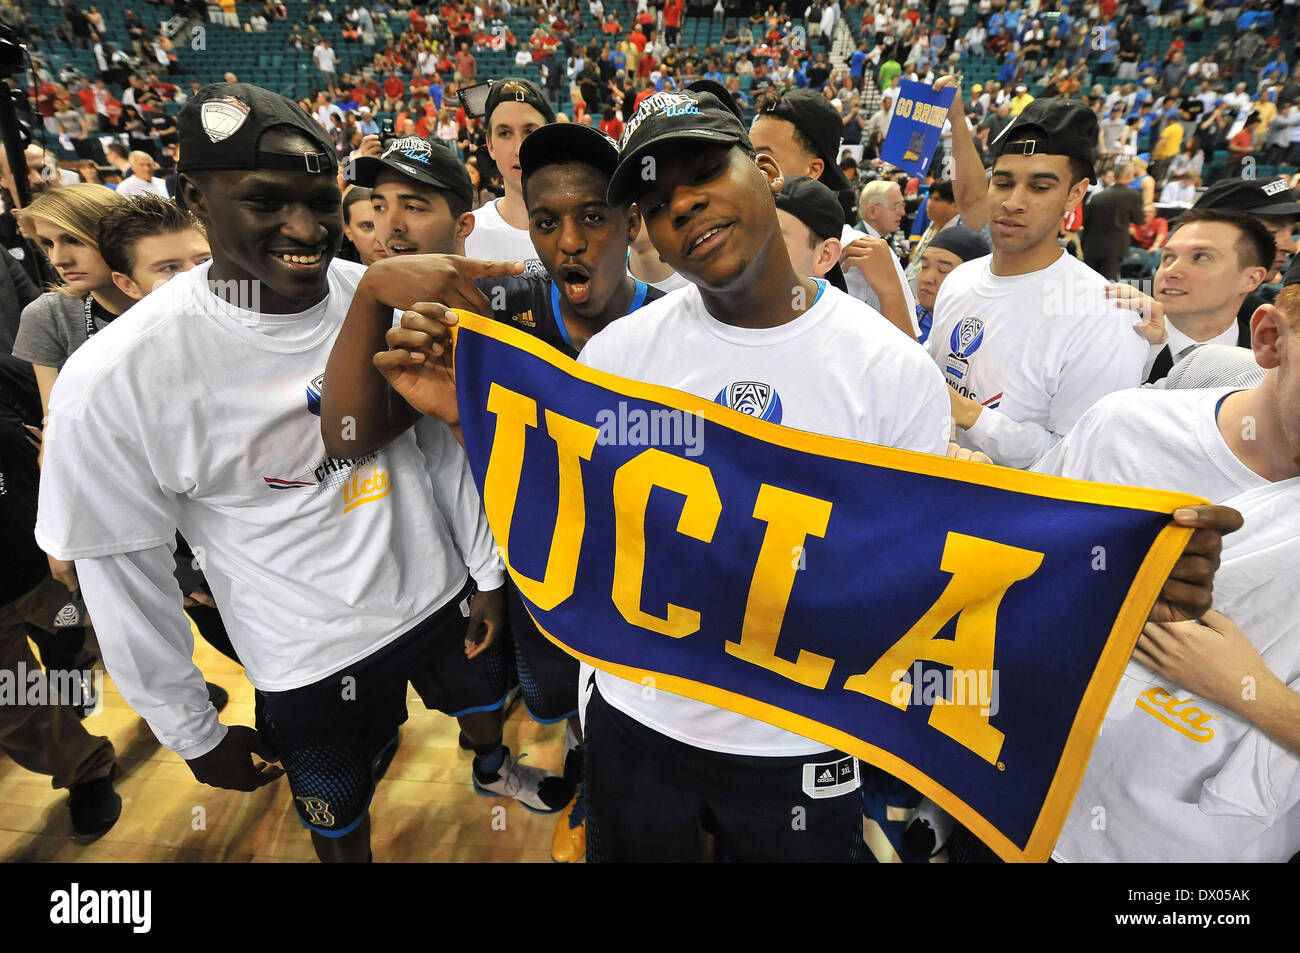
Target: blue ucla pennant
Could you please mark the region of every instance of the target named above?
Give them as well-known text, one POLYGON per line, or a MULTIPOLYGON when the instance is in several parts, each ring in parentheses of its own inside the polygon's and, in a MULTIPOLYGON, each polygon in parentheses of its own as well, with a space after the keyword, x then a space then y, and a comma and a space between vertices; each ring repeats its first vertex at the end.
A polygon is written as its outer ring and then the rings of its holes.
POLYGON ((541 631, 566 651, 607 672, 752 716, 856 755, 924 791, 1006 859, 1045 860, 1059 834, 1111 696, 1159 590, 1192 531, 1172 526, 1171 512, 1200 500, 1169 492, 1086 483, 847 441, 786 428, 703 398, 587 369, 513 327, 462 312, 454 355, 464 445, 503 559, 541 631))

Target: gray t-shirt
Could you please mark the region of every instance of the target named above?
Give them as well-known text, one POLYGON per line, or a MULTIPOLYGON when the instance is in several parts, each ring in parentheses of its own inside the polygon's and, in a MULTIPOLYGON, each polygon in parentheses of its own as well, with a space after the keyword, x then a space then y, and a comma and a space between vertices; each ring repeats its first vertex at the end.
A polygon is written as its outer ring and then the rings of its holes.
MULTIPOLYGON (((88 340, 83 298, 70 296, 59 292, 48 292, 35 299, 23 310, 12 353, 16 357, 35 364, 61 369, 68 357, 88 340)), ((106 327, 112 318, 97 302, 92 307, 92 320, 97 331, 106 327)))
POLYGON ((1108 118, 1103 120, 1099 124, 1104 153, 1111 155, 1118 154, 1125 133, 1127 129, 1127 123, 1123 118, 1113 120, 1108 118))

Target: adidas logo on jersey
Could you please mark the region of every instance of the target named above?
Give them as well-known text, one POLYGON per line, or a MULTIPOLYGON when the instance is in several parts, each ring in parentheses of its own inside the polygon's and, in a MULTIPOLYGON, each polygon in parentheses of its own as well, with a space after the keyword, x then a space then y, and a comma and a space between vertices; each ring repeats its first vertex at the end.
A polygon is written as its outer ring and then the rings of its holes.
POLYGON ((531 309, 519 314, 512 315, 511 320, 530 328, 536 328, 536 323, 531 309))
POLYGON ((825 763, 808 763, 803 765, 802 787, 804 794, 813 799, 820 799, 841 796, 859 790, 860 778, 857 759, 849 756, 835 762, 825 763))

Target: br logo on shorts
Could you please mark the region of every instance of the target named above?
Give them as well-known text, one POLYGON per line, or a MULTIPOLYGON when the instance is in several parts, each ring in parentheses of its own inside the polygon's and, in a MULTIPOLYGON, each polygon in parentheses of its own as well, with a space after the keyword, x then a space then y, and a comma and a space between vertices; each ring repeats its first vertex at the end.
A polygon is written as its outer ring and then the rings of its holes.
POLYGON ((724 387, 715 398, 715 402, 724 406, 757 418, 779 424, 782 419, 782 405, 778 394, 770 385, 761 382, 741 381, 724 387))
POLYGON ((311 797, 296 797, 295 799, 300 802, 307 817, 307 822, 313 826, 325 828, 329 828, 335 826, 335 818, 330 808, 330 804, 322 799, 311 797))

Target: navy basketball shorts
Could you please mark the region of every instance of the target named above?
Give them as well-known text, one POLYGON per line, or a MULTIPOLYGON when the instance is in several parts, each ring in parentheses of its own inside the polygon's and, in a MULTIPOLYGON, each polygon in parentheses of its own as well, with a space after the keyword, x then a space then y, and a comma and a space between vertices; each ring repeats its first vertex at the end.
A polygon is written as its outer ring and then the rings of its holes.
POLYGON ((681 743, 644 725, 609 705, 596 689, 586 710, 587 862, 691 862, 698 858, 698 829, 702 824, 714 833, 716 857, 737 862, 860 862, 865 860, 857 759, 837 751, 793 757, 757 757, 721 753, 681 743))
POLYGON ((513 581, 506 581, 509 626, 513 641, 519 682, 530 717, 539 724, 551 724, 566 720, 577 713, 579 662, 542 635, 526 609, 513 581))
POLYGON ((389 750, 396 744, 398 727, 407 720, 407 681, 415 685, 426 705, 453 715, 502 706, 505 697, 504 658, 496 645, 471 661, 464 656, 467 605, 474 586, 469 582, 460 593, 421 623, 369 656, 310 685, 281 692, 258 692, 263 728, 279 754, 293 795, 295 807, 304 826, 326 837, 342 837, 352 832, 366 815, 376 784, 376 771, 386 763, 389 750))

